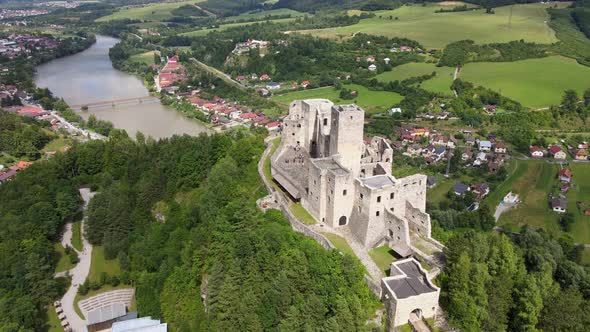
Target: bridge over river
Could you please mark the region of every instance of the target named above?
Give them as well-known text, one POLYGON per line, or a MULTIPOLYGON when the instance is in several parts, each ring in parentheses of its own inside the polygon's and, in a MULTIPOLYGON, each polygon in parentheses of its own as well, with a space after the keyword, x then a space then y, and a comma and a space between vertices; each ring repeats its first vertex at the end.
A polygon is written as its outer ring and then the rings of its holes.
POLYGON ((71 109, 80 110, 84 108, 92 108, 94 109, 104 107, 114 107, 122 105, 137 104, 158 102, 161 100, 157 97, 151 96, 145 96, 143 97, 128 98, 120 99, 106 100, 94 102, 89 103, 81 104, 70 105, 71 109))

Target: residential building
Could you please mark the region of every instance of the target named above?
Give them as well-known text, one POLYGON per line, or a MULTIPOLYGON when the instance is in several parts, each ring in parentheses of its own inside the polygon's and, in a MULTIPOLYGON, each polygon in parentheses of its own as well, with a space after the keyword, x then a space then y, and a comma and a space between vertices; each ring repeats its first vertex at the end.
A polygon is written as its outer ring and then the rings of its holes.
POLYGON ((486 140, 481 140, 479 141, 478 142, 478 147, 479 151, 490 151, 492 148, 492 144, 490 141, 486 140))
POLYGON ((563 197, 559 196, 561 197, 556 197, 551 200, 551 207, 553 211, 561 213, 565 213, 567 210, 567 200, 563 197))
POLYGON ((550 156, 551 155, 552 155, 554 159, 561 160, 565 160, 567 156, 560 146, 556 145, 552 145, 549 149, 550 156))
POLYGON ((529 150, 530 154, 532 158, 542 158, 544 157, 544 153, 542 149, 540 147, 536 146, 531 146, 529 150))
POLYGON ((457 184, 453 185, 453 192, 458 196, 462 196, 469 191, 470 191, 470 187, 467 185, 463 183, 455 183, 457 184))

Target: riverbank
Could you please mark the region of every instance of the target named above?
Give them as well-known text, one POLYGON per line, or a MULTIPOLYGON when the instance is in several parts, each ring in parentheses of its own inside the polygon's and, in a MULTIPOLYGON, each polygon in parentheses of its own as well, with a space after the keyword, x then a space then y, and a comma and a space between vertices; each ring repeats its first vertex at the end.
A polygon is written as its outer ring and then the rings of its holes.
POLYGON ((158 103, 150 103, 130 102, 123 105, 111 105, 109 101, 139 99, 151 95, 143 81, 138 79, 136 75, 130 75, 114 68, 109 57, 109 50, 118 43, 119 39, 105 36, 97 35, 97 42, 87 50, 69 57, 55 60, 38 67, 35 82, 38 86, 50 89, 56 97, 63 98, 66 103, 72 105, 80 105, 96 103, 102 103, 101 107, 90 107, 87 112, 73 112, 87 120, 92 114, 99 120, 111 122, 115 128, 124 129, 132 138, 139 132, 157 139, 182 134, 196 135, 211 130, 203 124, 196 121, 192 121, 172 108, 158 103))

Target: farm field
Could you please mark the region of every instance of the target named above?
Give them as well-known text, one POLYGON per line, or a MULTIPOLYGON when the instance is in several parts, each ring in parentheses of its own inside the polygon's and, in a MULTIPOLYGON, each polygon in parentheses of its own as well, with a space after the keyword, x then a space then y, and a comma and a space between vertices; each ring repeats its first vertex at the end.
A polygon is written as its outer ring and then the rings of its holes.
POLYGON ((371 91, 367 88, 359 85, 351 84, 343 86, 346 88, 358 91, 358 95, 356 98, 349 100, 343 100, 339 98, 339 90, 337 90, 333 87, 325 87, 314 89, 291 92, 284 94, 271 97, 271 99, 277 102, 288 104, 294 100, 322 98, 329 99, 336 104, 339 103, 355 103, 364 108, 367 113, 377 113, 385 111, 388 108, 401 101, 403 97, 397 93, 381 91, 371 91))
POLYGON ((454 68, 448 67, 438 67, 431 63, 408 63, 393 68, 392 71, 382 73, 376 76, 377 80, 385 82, 408 79, 408 78, 431 74, 434 70, 437 74, 434 78, 424 81, 417 85, 426 90, 436 93, 451 95, 450 87, 453 80, 454 68))
MULTIPOLYGON (((522 39, 526 41, 550 44, 557 41, 555 33, 546 23, 549 19, 546 9, 554 4, 522 4, 495 8, 495 15, 488 14, 482 9, 472 11, 448 13, 434 13, 442 6, 438 5, 422 6, 418 5, 406 6, 393 10, 373 12, 378 16, 372 18, 364 19, 354 25, 334 28, 307 30, 301 32, 329 38, 347 38, 358 32, 391 37, 404 37, 418 41, 427 48, 441 48, 452 42, 469 38, 477 43, 505 42, 522 39)), ((559 3, 558 6, 565 7, 569 3, 559 3)))
POLYGON ((291 15, 292 18, 297 17, 304 16, 305 14, 298 11, 287 8, 282 8, 278 9, 269 10, 261 11, 253 11, 241 14, 237 16, 231 16, 224 19, 224 21, 248 20, 252 20, 254 19, 259 20, 263 20, 267 17, 270 16, 287 15, 291 15))
MULTIPOLYGON (((245 26, 254 24, 268 22, 263 20, 262 20, 260 21, 247 22, 237 23, 223 24, 216 28, 210 28, 202 29, 186 32, 180 34, 178 35, 192 37, 203 36, 213 31, 222 31, 227 29, 241 26, 245 26)), ((283 23, 293 21, 297 18, 291 17, 293 18, 289 18, 270 20, 270 22, 277 23, 283 23)))
POLYGON ((491 62, 469 63, 461 70, 459 77, 463 80, 487 87, 519 102, 526 106, 539 108, 559 104, 565 89, 573 89, 581 94, 585 89, 590 88, 590 68, 579 64, 574 59, 558 56, 545 57, 547 58, 532 59, 510 62, 491 62))
POLYGON ((169 2, 145 5, 124 7, 118 11, 106 16, 96 19, 97 22, 101 22, 124 19, 133 19, 159 21, 173 17, 172 10, 185 5, 195 4, 203 0, 191 1, 169 2))
MULTIPOLYGON (((559 214, 550 210, 548 202, 548 195, 558 183, 556 176, 560 166, 556 164, 550 164, 544 161, 530 161, 518 160, 519 164, 512 176, 507 181, 508 186, 500 185, 502 194, 509 191, 519 194, 521 202, 517 207, 503 214, 497 224, 510 230, 516 230, 525 224, 535 228, 542 228, 557 236, 562 232, 558 224, 559 214)), ((570 167, 574 175, 573 180, 574 187, 567 193, 568 209, 574 216, 574 222, 571 232, 575 242, 582 243, 590 243, 590 216, 583 215, 576 207, 576 201, 590 202, 590 164, 573 163, 570 167)))

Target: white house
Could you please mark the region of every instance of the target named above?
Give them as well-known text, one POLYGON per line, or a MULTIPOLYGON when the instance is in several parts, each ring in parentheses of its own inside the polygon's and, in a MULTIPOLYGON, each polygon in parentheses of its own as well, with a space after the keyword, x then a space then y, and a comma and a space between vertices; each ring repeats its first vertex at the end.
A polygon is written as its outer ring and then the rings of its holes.
POLYGON ((480 140, 478 143, 479 150, 482 151, 490 151, 492 147, 492 143, 490 141, 486 140, 480 140))
POLYGON ((374 64, 372 64, 368 66, 368 70, 371 71, 375 71, 377 70, 377 66, 374 64))

